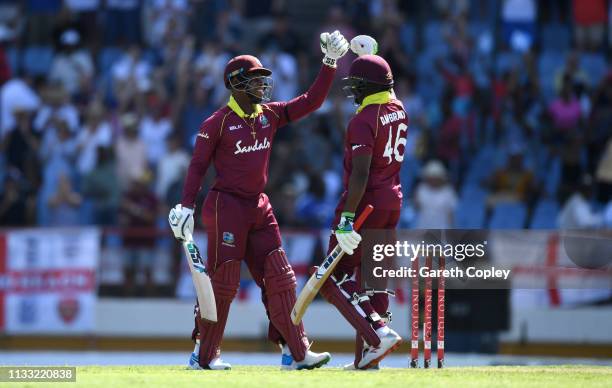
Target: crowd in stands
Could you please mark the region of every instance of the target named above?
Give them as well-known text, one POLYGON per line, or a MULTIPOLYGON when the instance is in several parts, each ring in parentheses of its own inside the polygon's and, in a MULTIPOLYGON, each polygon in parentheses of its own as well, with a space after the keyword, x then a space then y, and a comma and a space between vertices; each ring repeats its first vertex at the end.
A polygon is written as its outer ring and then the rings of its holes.
MULTIPOLYGON (((378 39, 380 52, 394 70, 396 94, 403 102, 411 121, 402 172, 404 199, 402 226, 429 228, 501 228, 612 227, 612 74, 609 62, 611 36, 609 3, 605 0, 541 1, 532 0, 407 2, 394 0, 312 2, 323 16, 310 21, 291 12, 298 0, 240 1, 236 0, 0 0, 0 226, 56 226, 79 225, 126 226, 163 226, 168 209, 180 200, 183 180, 200 122, 227 102, 228 93, 222 81, 223 68, 232 55, 254 53, 273 71, 275 100, 287 100, 306 90, 320 66, 319 32, 338 29, 349 39, 365 32, 378 39)), ((344 130, 355 109, 336 84, 322 108, 306 119, 279 130, 274 144, 267 190, 281 226, 329 228, 341 186, 344 130)), ((339 63, 338 80, 346 74, 353 56, 349 54, 339 63)), ((209 189, 214 173, 209 170, 202 193, 209 189)))

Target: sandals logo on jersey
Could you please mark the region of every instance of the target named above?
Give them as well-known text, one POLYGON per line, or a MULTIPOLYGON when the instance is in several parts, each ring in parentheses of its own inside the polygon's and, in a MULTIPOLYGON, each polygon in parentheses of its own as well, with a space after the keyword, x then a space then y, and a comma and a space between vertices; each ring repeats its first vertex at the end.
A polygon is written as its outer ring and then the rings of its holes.
POLYGON ((258 138, 253 145, 247 146, 241 146, 242 140, 237 141, 235 145, 236 149, 234 153, 235 155, 253 152, 271 148, 271 145, 266 136, 261 143, 258 138))
POLYGON ((233 233, 227 232, 223 232, 223 240, 222 245, 228 246, 231 247, 235 247, 235 238, 233 233))
POLYGON ((265 128, 269 126, 270 125, 268 120, 266 116, 263 114, 261 114, 260 117, 260 122, 262 126, 262 128, 265 128))

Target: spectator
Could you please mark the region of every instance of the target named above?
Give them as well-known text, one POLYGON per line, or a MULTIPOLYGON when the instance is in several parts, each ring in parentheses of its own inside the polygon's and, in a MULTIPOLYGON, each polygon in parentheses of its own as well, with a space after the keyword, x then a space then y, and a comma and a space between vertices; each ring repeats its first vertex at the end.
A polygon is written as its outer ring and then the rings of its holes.
POLYGON ((388 25, 381 31, 383 31, 379 40, 379 51, 378 55, 384 57, 391 67, 395 79, 402 79, 407 76, 409 70, 410 62, 409 58, 403 50, 399 49, 401 46, 400 35, 401 33, 399 29, 396 25, 388 25))
POLYGON ((308 189, 307 192, 298 197, 295 206, 295 213, 298 219, 303 226, 323 228, 330 226, 333 219, 334 209, 335 205, 334 202, 326 201, 326 190, 325 183, 321 176, 313 172, 309 177, 308 189))
POLYGON ((446 170, 443 164, 437 160, 432 160, 427 163, 423 169, 422 175, 423 181, 418 184, 415 193, 415 203, 418 213, 416 228, 421 229, 445 229, 452 228, 454 213, 456 209, 458 201, 456 193, 452 185, 448 183, 446 170))
POLYGON ((298 95, 298 83, 299 79, 298 72, 298 64, 296 58, 291 54, 277 50, 269 45, 261 57, 261 60, 267 68, 271 70, 274 75, 275 82, 273 90, 273 95, 272 99, 275 101, 288 101, 298 95))
POLYGON ((513 146, 509 153, 508 161, 505 167, 497 170, 488 178, 487 185, 492 193, 487 200, 488 205, 493 208, 497 203, 508 202, 527 202, 532 199, 534 192, 534 177, 531 171, 527 170, 524 165, 523 150, 518 146, 513 146))
POLYGON ((598 50, 602 45, 605 35, 605 31, 607 20, 607 4, 606 0, 573 0, 574 26, 576 44, 579 49, 586 50, 598 50))
POLYGON ((155 192, 158 198, 162 199, 167 197, 168 191, 171 185, 183 178, 183 175, 185 175, 191 159, 190 155, 183 149, 181 147, 181 142, 179 136, 170 136, 167 140, 167 147, 168 151, 160 160, 158 165, 155 192))
POLYGON ((454 98, 452 93, 446 96, 442 105, 443 113, 443 121, 437 141, 437 156, 451 168, 451 178, 456 179, 460 169, 465 161, 463 157, 468 145, 473 141, 475 132, 473 116, 468 111, 468 104, 466 98, 454 98))
POLYGON ((426 126, 426 108, 422 98, 416 91, 416 78, 414 74, 410 74, 406 77, 398 80, 394 88, 398 97, 402 102, 410 120, 410 124, 418 126, 422 129, 426 126))
POLYGON ((581 122, 582 115, 581 106, 579 101, 574 94, 571 87, 571 80, 569 76, 565 76, 558 98, 551 102, 548 108, 548 113, 551 119, 554 131, 555 131, 555 136, 560 136, 564 139, 573 132, 577 131, 581 122))
POLYGON ((111 70, 114 92, 119 104, 121 112, 127 108, 133 101, 138 93, 151 90, 151 76, 152 71, 151 66, 144 58, 140 46, 136 45, 131 45, 127 52, 123 54, 119 60, 112 65, 111 70))
POLYGON ((42 145, 40 148, 40 157, 43 163, 47 164, 51 164, 55 162, 60 162, 68 166, 73 166, 77 155, 77 143, 66 121, 58 118, 57 120, 53 121, 53 125, 44 133, 43 138, 42 145))
POLYGON ((133 113, 125 113, 121 118, 121 124, 123 128, 123 133, 118 139, 116 143, 117 169, 118 180, 121 188, 126 189, 129 185, 131 181, 143 175, 147 168, 147 152, 145 143, 139 138, 138 131, 138 117, 133 113))
POLYGON ((9 132, 17 127, 16 123, 15 112, 20 111, 35 112, 39 107, 41 102, 39 97, 30 84, 30 80, 18 78, 13 78, 3 84, 0 90, 0 140, 6 136, 9 132))
POLYGON ((116 217, 120 194, 120 187, 117 183, 117 167, 115 161, 113 148, 109 147, 98 147, 96 152, 97 156, 97 161, 96 165, 88 174, 84 175, 82 183, 82 194, 85 200, 91 206, 91 220, 96 225, 107 226, 116 224, 116 217))
POLYGON ((194 67, 196 74, 201 78, 195 82, 199 85, 207 89, 211 90, 210 103, 215 106, 225 103, 227 99, 228 95, 227 89, 218 80, 223 78, 223 73, 225 65, 231 57, 218 42, 208 41, 204 43, 200 52, 197 56, 194 63, 194 67))
POLYGON ((88 174, 94 168, 97 163, 97 151, 98 147, 110 147, 112 143, 112 131, 110 125, 105 119, 105 112, 104 107, 100 102, 96 101, 89 106, 85 124, 78 134, 76 138, 79 153, 77 163, 78 172, 83 175, 88 174))
POLYGON ((172 122, 168 116, 168 112, 165 110, 166 105, 161 96, 157 94, 150 94, 147 101, 148 106, 146 111, 146 115, 140 120, 139 131, 140 137, 147 147, 147 155, 148 161, 152 166, 156 166, 158 162, 166 153, 166 140, 172 131, 172 122))
POLYGON ((59 182, 55 193, 48 199, 47 203, 50 209, 50 215, 49 226, 75 226, 80 224, 80 207, 82 202, 82 198, 78 193, 74 191, 70 178, 64 174, 59 175, 59 182))
MULTIPOLYGON (((228 49, 228 51, 236 53, 242 50, 240 46, 244 39, 250 38, 249 34, 246 37, 244 33, 245 27, 245 21, 243 16, 243 12, 238 2, 229 2, 229 8, 225 9, 218 13, 216 22, 217 28, 215 38, 220 42, 222 46, 228 49)), ((261 4, 257 3, 255 7, 260 8, 261 4)))
POLYGON ((185 36, 186 32, 189 0, 149 0, 145 7, 146 21, 147 19, 146 32, 147 40, 150 46, 155 47, 161 44, 179 40, 185 36))
POLYGON ((81 34, 75 29, 66 29, 60 36, 60 50, 54 57, 48 77, 48 79, 52 82, 61 84, 68 93, 73 96, 82 90, 89 90, 89 85, 93 81, 94 65, 90 53, 80 47, 81 43, 81 34))
POLYGON ((153 265, 155 240, 154 236, 148 235, 145 229, 155 227, 158 208, 158 200, 155 195, 149 188, 152 177, 148 169, 144 174, 131 182, 129 188, 123 195, 120 202, 119 219, 120 225, 125 227, 123 243, 126 250, 125 265, 124 263, 125 295, 133 295, 135 290, 136 273, 143 271, 145 278, 145 287, 147 295, 153 295, 153 285, 152 269, 153 265))
POLYGON ((200 126, 203 117, 207 117, 215 111, 209 100, 212 93, 212 89, 206 89, 200 80, 197 77, 196 80, 200 82, 194 82, 194 84, 190 85, 190 93, 182 111, 179 128, 181 128, 183 132, 182 145, 190 149, 194 147, 195 141, 197 134, 197 130, 200 126))
POLYGON ((274 48, 278 51, 290 54, 297 58, 300 52, 304 50, 303 44, 300 37, 293 28, 287 15, 285 14, 279 14, 276 18, 275 22, 271 31, 263 35, 259 42, 258 46, 265 48, 274 48))
POLYGON ((28 205, 29 199, 20 182, 21 178, 19 173, 16 169, 12 169, 6 176, 3 189, 0 195, 0 224, 4 227, 20 227, 29 225, 29 221, 32 218, 28 216, 28 205))
MULTIPOLYGON (((327 19, 320 29, 321 32, 332 32, 338 29, 349 42, 357 34, 347 18, 344 11, 340 5, 331 5, 328 9, 327 19)), ((337 61, 337 68, 336 77, 342 78, 347 76, 351 63, 354 57, 350 55, 346 55, 337 61)), ((320 51, 319 42, 317 42, 315 51, 320 51)))
POLYGON ((40 136, 32 130, 32 114, 29 110, 16 107, 14 114, 15 125, 0 142, 0 151, 5 157, 5 161, 8 167, 16 169, 19 174, 23 174, 27 180, 31 183, 38 181, 38 177, 40 166, 38 162, 38 155, 40 147, 40 136))
POLYGON ((43 97, 44 105, 39 109, 34 121, 34 128, 39 132, 45 131, 51 127, 59 120, 64 121, 72 132, 76 132, 79 128, 79 114, 77 108, 70 103, 68 95, 62 84, 51 84, 46 87, 43 92, 43 97))
POLYGON ((559 215, 558 224, 561 229, 577 229, 596 228, 602 225, 602 215, 595 212, 591 209, 590 201, 592 193, 592 186, 593 182, 591 177, 587 175, 583 177, 579 185, 575 187, 575 191, 565 203, 559 215))
POLYGON ((555 90, 558 94, 560 92, 563 86, 564 82, 568 81, 573 91, 577 88, 587 89, 590 85, 588 74, 582 69, 580 67, 580 55, 574 51, 569 53, 563 66, 556 71, 554 80, 555 90))

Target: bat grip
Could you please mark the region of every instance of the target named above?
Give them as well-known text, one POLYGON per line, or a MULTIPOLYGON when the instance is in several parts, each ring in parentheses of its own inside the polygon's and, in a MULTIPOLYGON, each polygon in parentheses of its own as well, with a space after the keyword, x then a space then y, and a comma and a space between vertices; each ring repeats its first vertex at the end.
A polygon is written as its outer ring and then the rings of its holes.
POLYGON ((357 219, 354 225, 354 230, 359 230, 367 218, 374 209, 372 205, 367 205, 361 213, 357 219))

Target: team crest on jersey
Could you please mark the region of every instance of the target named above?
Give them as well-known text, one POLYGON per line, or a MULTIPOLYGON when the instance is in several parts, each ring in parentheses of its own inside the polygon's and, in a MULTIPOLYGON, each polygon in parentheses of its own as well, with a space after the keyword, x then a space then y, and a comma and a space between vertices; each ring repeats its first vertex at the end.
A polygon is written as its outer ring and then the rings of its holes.
POLYGON ((262 126, 262 128, 269 126, 269 122, 267 118, 264 114, 261 114, 260 117, 260 122, 262 126))
POLYGON ((235 238, 233 233, 229 232, 223 232, 223 243, 221 244, 231 247, 235 247, 235 238))

